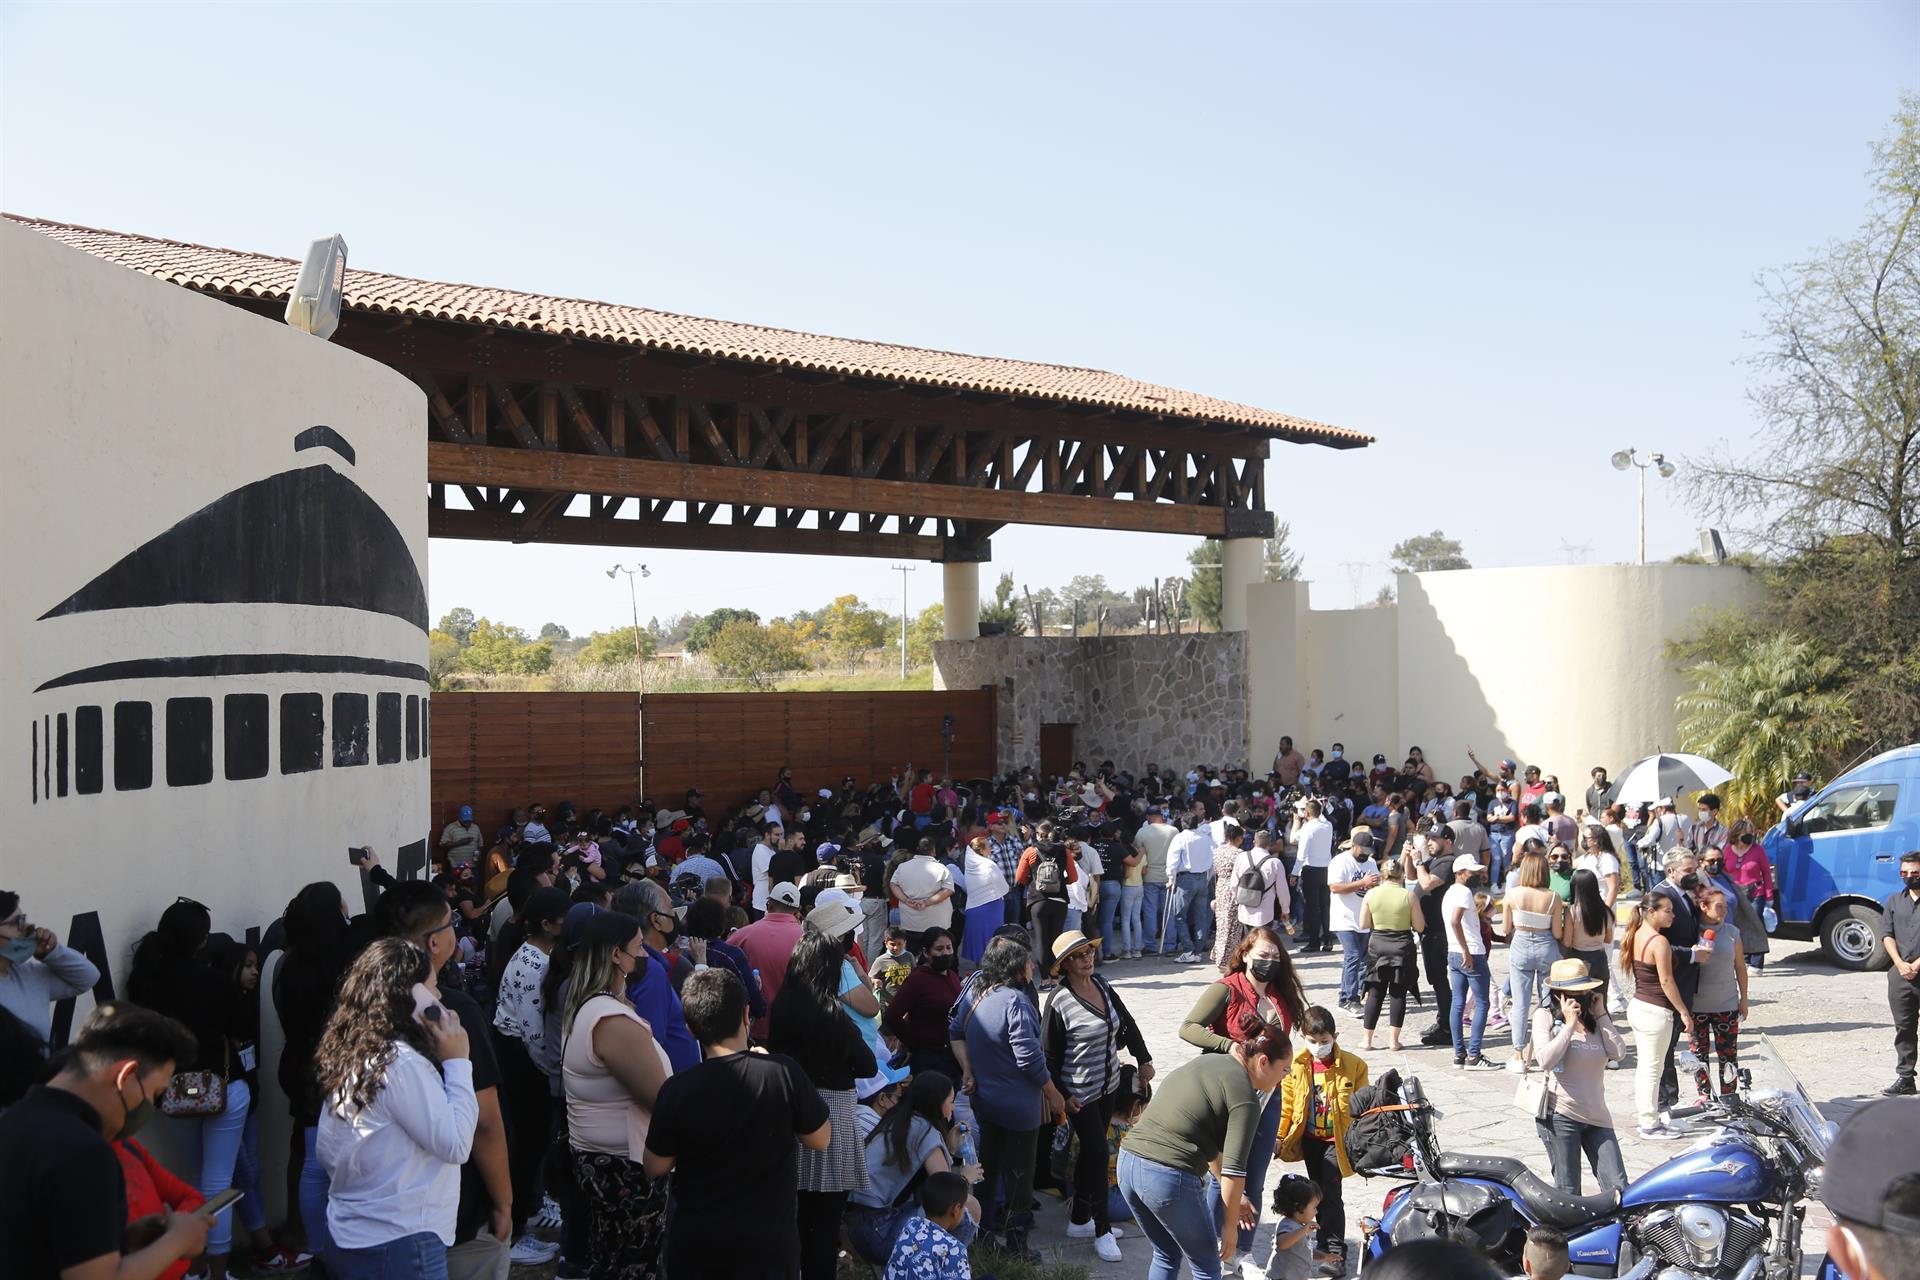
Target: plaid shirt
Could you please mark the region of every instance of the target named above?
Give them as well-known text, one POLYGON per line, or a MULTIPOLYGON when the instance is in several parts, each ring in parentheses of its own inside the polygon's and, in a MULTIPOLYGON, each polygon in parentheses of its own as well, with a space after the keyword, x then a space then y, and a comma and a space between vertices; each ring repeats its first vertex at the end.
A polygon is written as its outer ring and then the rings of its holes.
POLYGON ((990 849, 992 857, 1004 875, 1009 886, 1014 885, 1018 867, 1024 848, 1017 837, 1011 835, 1001 838, 990 838, 990 849))

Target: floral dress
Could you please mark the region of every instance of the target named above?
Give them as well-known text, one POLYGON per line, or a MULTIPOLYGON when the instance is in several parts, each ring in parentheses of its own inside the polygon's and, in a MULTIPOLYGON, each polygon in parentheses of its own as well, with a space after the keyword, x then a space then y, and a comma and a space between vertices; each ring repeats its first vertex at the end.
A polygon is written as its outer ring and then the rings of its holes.
POLYGON ((1234 864, 1242 850, 1237 844, 1221 843, 1214 847, 1213 873, 1215 888, 1215 928, 1211 959, 1224 971, 1233 952, 1247 931, 1238 918, 1234 864))

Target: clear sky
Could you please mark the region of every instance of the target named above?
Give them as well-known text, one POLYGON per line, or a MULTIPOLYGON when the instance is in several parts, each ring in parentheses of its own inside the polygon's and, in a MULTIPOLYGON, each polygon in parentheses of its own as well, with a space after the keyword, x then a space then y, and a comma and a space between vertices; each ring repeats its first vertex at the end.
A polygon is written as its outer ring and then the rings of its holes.
MULTIPOLYGON (((10 4, 0 7, 0 203, 9 211, 287 256, 338 230, 358 266, 926 346, 1103 368, 1371 432, 1380 443, 1359 453, 1276 444, 1266 493, 1303 554, 1321 608, 1371 596, 1400 537, 1443 528, 1478 565, 1627 560, 1634 554, 1634 486, 1606 462, 1624 445, 1684 455, 1752 431, 1745 366, 1759 320, 1755 275, 1859 224, 1868 146, 1920 75, 1920 4, 1804 4, 707 6, 10 4)), ((433 543, 429 604, 582 631, 625 623, 627 592, 600 572, 616 558, 650 564, 641 617, 734 604, 772 615, 850 591, 892 608, 901 582, 884 561, 433 543)), ((994 536, 995 565, 1036 588, 1095 571, 1120 588, 1182 570, 1188 539, 1013 527, 994 536)), ((1651 556, 1690 550, 1699 521, 1671 486, 1653 481, 1648 515, 1651 556)), ((911 583, 912 608, 938 597, 939 572, 925 565, 911 583)))

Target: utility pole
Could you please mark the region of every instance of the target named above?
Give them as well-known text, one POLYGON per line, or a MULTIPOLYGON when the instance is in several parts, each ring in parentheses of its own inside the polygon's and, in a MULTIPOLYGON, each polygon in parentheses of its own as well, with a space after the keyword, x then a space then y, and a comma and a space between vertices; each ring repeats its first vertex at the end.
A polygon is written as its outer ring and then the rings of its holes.
POLYGON ((651 573, 644 563, 631 568, 617 563, 605 572, 609 580, 624 572, 628 578, 633 626, 634 654, 638 687, 636 702, 636 783, 642 794, 635 799, 644 799, 644 704, 646 677, 641 645, 641 635, 638 619, 636 578, 649 578, 651 573))
POLYGON ((906 575, 917 570, 916 564, 892 563, 891 568, 902 573, 902 592, 900 600, 900 679, 904 684, 908 674, 907 640, 908 617, 907 584, 908 580, 906 575))

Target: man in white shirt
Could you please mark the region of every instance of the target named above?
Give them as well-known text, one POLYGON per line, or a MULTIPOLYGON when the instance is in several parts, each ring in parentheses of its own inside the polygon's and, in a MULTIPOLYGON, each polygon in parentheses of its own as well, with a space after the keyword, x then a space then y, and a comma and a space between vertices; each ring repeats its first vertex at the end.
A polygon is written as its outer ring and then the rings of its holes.
POLYGON ((1656 868, 1662 865, 1664 852, 1676 847, 1687 847, 1692 825, 1677 812, 1677 804, 1674 798, 1661 798, 1654 803, 1646 831, 1636 843, 1648 866, 1656 868))
POLYGON ((930 928, 945 930, 950 929, 954 888, 951 870, 934 856, 929 843, 924 841, 915 856, 899 867, 889 881, 900 901, 900 925, 910 936, 930 928))
POLYGON ((1145 954, 1160 955, 1159 943, 1162 933, 1162 922, 1171 886, 1168 867, 1169 849, 1177 833, 1167 822, 1164 811, 1156 806, 1146 810, 1145 821, 1135 836, 1134 850, 1143 856, 1144 914, 1145 954))
POLYGON ((1272 847, 1275 839, 1271 832, 1256 832, 1254 849, 1240 851, 1232 867, 1237 919, 1248 928, 1275 925, 1284 919, 1290 907, 1290 897, 1285 866, 1278 850, 1272 847), (1241 877, 1254 868, 1259 868, 1264 885, 1261 901, 1255 906, 1246 905, 1239 897, 1241 877))
POLYGON ((1485 868, 1476 860, 1461 856, 1454 859, 1454 882, 1441 901, 1441 918, 1447 946, 1450 981, 1449 1029, 1454 1049, 1455 1066, 1498 1071, 1499 1065, 1488 1060, 1480 1053, 1489 1010, 1490 968, 1479 912, 1474 901, 1475 886, 1485 868), (1470 1032, 1462 1034, 1461 1017, 1469 990, 1474 998, 1470 1032))
POLYGON ((1371 832, 1363 827, 1355 830, 1351 838, 1331 860, 1326 873, 1330 897, 1329 926, 1342 948, 1341 980, 1338 1001, 1341 1009, 1356 1013, 1361 1007, 1364 962, 1369 934, 1360 929, 1359 912, 1363 895, 1381 883, 1383 877, 1372 867, 1373 843, 1371 832))
MULTIPOLYGON (((1071 838, 1067 843, 1070 854, 1075 857, 1078 868, 1078 877, 1067 886, 1068 906, 1066 929, 1070 931, 1082 929, 1088 913, 1097 907, 1098 898, 1103 894, 1098 881, 1104 870, 1104 863, 1092 843, 1071 838)), ((1114 889, 1117 898, 1117 883, 1114 889)))
POLYGON ((1181 961, 1192 964, 1203 953, 1210 938, 1213 902, 1206 885, 1212 869, 1214 840, 1207 823, 1188 818, 1189 826, 1174 837, 1169 846, 1168 871, 1174 886, 1168 924, 1169 937, 1162 948, 1176 950, 1181 961))
POLYGON ((763 821, 761 828, 761 838, 754 848, 751 857, 752 903, 756 919, 765 915, 767 908, 767 897, 772 885, 770 871, 775 851, 774 847, 784 835, 783 830, 777 822, 763 821))
POLYGON ((1328 868, 1332 857, 1333 827, 1322 816, 1320 800, 1310 799, 1303 803, 1297 812, 1290 836, 1293 847, 1298 851, 1296 869, 1304 902, 1302 952, 1331 951, 1332 943, 1328 927, 1329 911, 1328 868))

